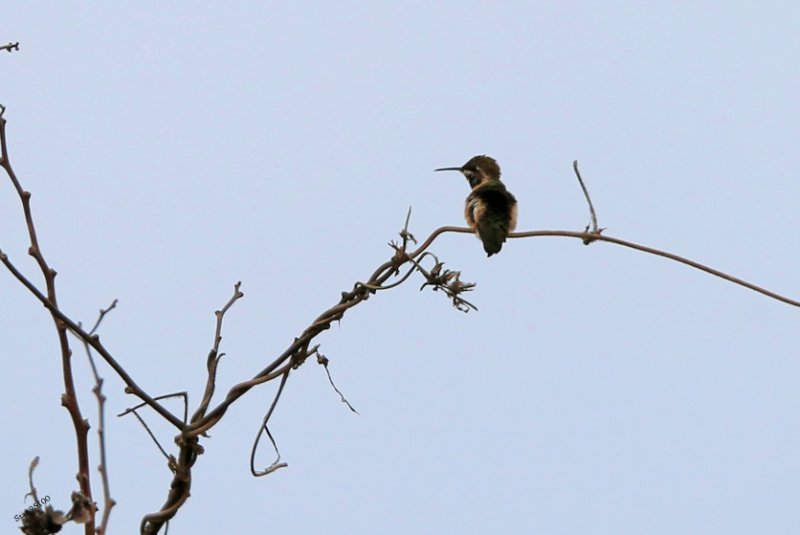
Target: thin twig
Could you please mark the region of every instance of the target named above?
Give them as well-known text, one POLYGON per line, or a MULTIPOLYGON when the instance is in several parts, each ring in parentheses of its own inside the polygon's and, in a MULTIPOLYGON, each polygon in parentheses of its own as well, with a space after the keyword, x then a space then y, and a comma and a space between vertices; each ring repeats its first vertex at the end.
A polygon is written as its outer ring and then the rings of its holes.
POLYGON ((331 386, 337 394, 339 394, 341 402, 347 405, 347 406, 353 413, 359 414, 359 412, 354 408, 335 384, 333 380, 328 366, 329 360, 326 356, 316 351, 317 358, 317 362, 324 367, 326 373, 331 386))
POLYGON ((416 240, 414 236, 408 230, 408 228, 413 207, 409 206, 403 229, 400 234, 403 241, 402 250, 405 251, 409 240, 416 244, 416 240))
MULTIPOLYGON (((101 482, 103 490, 104 502, 102 519, 96 531, 97 535, 104 535, 107 530, 111 509, 116 505, 116 501, 111 497, 106 449, 104 407, 105 409, 106 396, 101 392, 104 381, 99 375, 89 344, 84 340, 82 340, 87 357, 95 381, 95 385, 92 390, 97 399, 98 407, 98 426, 97 433, 98 437, 100 462, 98 468, 101 475, 101 482)), ((94 334, 107 314, 116 307, 118 300, 114 299, 109 307, 100 310, 96 321, 89 334, 94 334)))
MULTIPOLYGON (((178 392, 160 395, 153 398, 155 401, 166 399, 170 399, 175 397, 179 397, 183 399, 184 413, 183 422, 185 423, 187 418, 188 396, 185 391, 180 391, 182 392, 178 392)), ((117 417, 121 417, 126 415, 142 407, 146 406, 150 406, 150 404, 144 402, 136 405, 127 409, 121 413, 117 414, 117 417)))
POLYGON ((282 377, 281 381, 271 404, 263 419, 260 427, 251 449, 250 462, 251 473, 256 477, 264 476, 273 472, 278 469, 289 465, 284 462, 280 462, 281 456, 276 443, 269 429, 268 424, 282 393, 291 370, 287 370, 282 377), (255 470, 255 456, 262 433, 266 433, 271 442, 276 454, 276 459, 270 466, 263 470, 255 470))
MULTIPOLYGON (((603 229, 599 229, 598 226, 596 214, 592 201, 578 168, 578 160, 573 160, 573 169, 576 175, 584 195, 589 207, 591 219, 591 234, 593 235, 602 233, 603 229)), ((593 239, 583 241, 586 246, 594 240, 593 239)), ((587 225, 585 229, 586 233, 590 231, 590 225, 587 225)))
POLYGON ((136 409, 132 409, 127 412, 132 413, 137 419, 146 431, 161 453, 167 460, 172 465, 173 461, 171 457, 165 450, 157 439, 152 431, 142 417, 138 413, 136 409))
POLYGON ((29 466, 28 472, 30 492, 26 496, 30 495, 33 499, 34 503, 39 503, 39 500, 37 490, 33 482, 33 474, 40 460, 39 456, 35 456, 31 462, 29 466))
POLYGON ((89 332, 90 335, 94 335, 106 315, 110 312, 116 307, 118 303, 118 299, 114 299, 110 305, 110 306, 104 309, 100 309, 99 313, 98 318, 92 328, 89 332))
POLYGON ((19 49, 19 42, 9 42, 8 44, 4 45, 0 45, 0 51, 5 50, 9 52, 9 53, 13 51, 14 50, 18 51, 19 49))
POLYGON ((240 290, 241 284, 241 280, 234 284, 234 293, 221 310, 215 311, 216 321, 214 339, 212 347, 207 358, 207 380, 203 397, 197 409, 192 417, 192 421, 196 421, 204 416, 215 390, 215 385, 217 368, 219 361, 223 355, 219 351, 222 338, 222 325, 225 314, 233 305, 237 300, 241 299, 244 295, 240 290))

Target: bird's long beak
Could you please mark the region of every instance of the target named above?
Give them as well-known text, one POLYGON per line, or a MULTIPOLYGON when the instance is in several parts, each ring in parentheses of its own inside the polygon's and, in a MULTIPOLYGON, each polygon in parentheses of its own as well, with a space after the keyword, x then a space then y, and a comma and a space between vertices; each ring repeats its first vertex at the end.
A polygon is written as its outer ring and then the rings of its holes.
POLYGON ((445 168, 439 168, 433 170, 435 171, 461 171, 462 168, 460 167, 443 167, 445 168))

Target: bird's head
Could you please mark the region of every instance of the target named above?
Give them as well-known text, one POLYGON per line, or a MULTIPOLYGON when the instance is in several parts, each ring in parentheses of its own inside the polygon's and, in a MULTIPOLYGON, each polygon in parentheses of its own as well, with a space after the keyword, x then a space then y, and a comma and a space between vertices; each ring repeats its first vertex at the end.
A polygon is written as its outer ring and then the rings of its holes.
POLYGON ((494 180, 496 181, 500 179, 501 172, 498 164, 495 159, 485 155, 479 155, 473 157, 461 167, 447 167, 435 169, 435 171, 459 171, 464 175, 473 189, 478 186, 486 182, 494 180))

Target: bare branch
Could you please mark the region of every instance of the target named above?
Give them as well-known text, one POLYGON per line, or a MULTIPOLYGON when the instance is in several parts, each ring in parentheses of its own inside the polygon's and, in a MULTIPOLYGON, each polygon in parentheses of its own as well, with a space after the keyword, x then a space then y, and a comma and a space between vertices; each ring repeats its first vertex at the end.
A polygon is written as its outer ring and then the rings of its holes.
MULTIPOLYGON (((67 409, 72 421, 76 439, 78 466, 77 478, 80 486, 80 494, 91 501, 92 493, 89 469, 87 437, 89 425, 82 415, 76 394, 71 360, 72 354, 67 333, 67 327, 59 315, 54 312, 58 309, 55 281, 56 271, 49 266, 42 252, 38 239, 33 219, 30 200, 31 194, 23 189, 14 171, 9 158, 6 133, 7 121, 4 116, 5 108, 0 110, 0 165, 8 176, 20 200, 28 232, 30 245, 27 253, 35 259, 43 276, 46 288, 46 297, 42 295, 43 301, 48 308, 55 325, 61 353, 62 375, 65 390, 61 399, 62 405, 67 409)), ((94 535, 94 520, 90 517, 85 525, 85 535, 94 535)), ((0 256, 6 267, 10 265, 7 256, 0 251, 0 256)), ((23 277, 29 289, 36 287, 23 277)), ((14 275, 19 279, 22 274, 18 272, 14 275)), ((37 288, 36 293, 41 294, 37 288)))
MULTIPOLYGON (((392 245, 396 254, 388 261, 379 266, 367 281, 355 285, 351 291, 342 293, 339 302, 318 316, 288 348, 251 379, 233 386, 223 400, 200 420, 192 422, 186 432, 187 436, 195 437, 199 434, 211 428, 225 413, 231 404, 253 387, 283 375, 275 371, 286 365, 288 360, 300 354, 308 355, 307 349, 311 340, 330 327, 333 322, 341 320, 346 311, 369 298, 377 288, 383 287, 385 282, 398 273, 401 266, 421 256, 433 240, 435 236, 444 231, 451 230, 459 233, 463 230, 457 227, 444 227, 436 232, 420 247, 415 252, 406 253, 402 245, 392 245)), ((452 274, 450 281, 456 281, 456 277, 452 274)), ((464 306, 459 300, 457 306, 464 306)), ((298 365, 290 362, 291 367, 298 365)), ((466 291, 462 286, 461 291, 466 291)))
POLYGON ((251 449, 250 464, 251 473, 256 477, 267 475, 278 469, 289 465, 284 462, 280 462, 281 457, 276 443, 269 429, 268 424, 282 393, 291 370, 287 370, 283 375, 273 400, 268 410, 263 419, 256 438, 251 449), (255 470, 255 456, 262 432, 266 434, 270 440, 277 456, 274 462, 270 466, 263 470, 255 470))
POLYGON ((238 300, 245 295, 240 291, 241 283, 239 280, 234 286, 234 292, 232 296, 221 310, 215 311, 216 321, 214 340, 212 348, 207 358, 207 365, 208 375, 203 397, 197 409, 191 418, 193 422, 199 420, 204 415, 213 396, 215 389, 216 372, 219 361, 224 354, 218 352, 222 338, 221 334, 222 330, 222 325, 225 314, 233 305, 238 300))
POLYGON ((417 244, 415 237, 408 230, 408 228, 413 207, 409 206, 405 222, 404 227, 400 233, 401 238, 403 239, 403 243, 402 248, 404 252, 409 240, 417 244))
POLYGON ((352 406, 335 384, 333 380, 328 366, 330 360, 324 355, 315 350, 316 351, 317 359, 318 364, 322 365, 324 368, 331 386, 337 394, 339 394, 341 402, 347 405, 347 406, 353 413, 359 414, 357 410, 352 406))
MULTIPOLYGON (((598 228, 596 213, 590 196, 587 188, 582 178, 578 168, 578 160, 573 160, 573 168, 589 207, 591 220, 591 230, 589 225, 586 226, 585 231, 591 234, 592 236, 601 234, 605 229, 598 228)), ((594 237, 583 240, 584 245, 589 245, 594 239, 594 237)))
POLYGON ((33 474, 40 460, 39 456, 36 456, 30 463, 28 472, 30 492, 25 496, 31 496, 35 502, 39 502, 37 490, 33 482, 33 474))
POLYGON ((87 342, 112 368, 127 385, 125 391, 138 397, 178 429, 182 429, 183 422, 146 393, 132 378, 103 345, 98 335, 89 333, 50 302, 46 296, 17 269, 0 249, 0 260, 17 280, 23 284, 41 303, 77 337, 87 342))
POLYGON ((586 232, 563 231, 557 230, 543 230, 539 231, 518 232, 510 234, 508 238, 553 237, 567 237, 595 241, 602 241, 619 245, 669 259, 689 266, 759 293, 776 300, 800 308, 800 302, 723 272, 687 258, 668 252, 610 236, 586 232))
MULTIPOLYGON (((162 394, 164 395, 155 396, 153 399, 157 401, 164 399, 170 399, 175 397, 179 397, 183 399, 184 412, 183 423, 185 423, 187 418, 188 404, 188 396, 186 392, 174 392, 176 393, 162 394)), ((146 406, 150 405, 147 403, 140 403, 118 414, 117 416, 120 417, 124 416, 140 408, 146 406)))
POLYGON ((161 445, 157 438, 144 420, 139 414, 136 409, 129 409, 126 413, 131 413, 134 415, 145 430, 159 450, 163 456, 167 459, 168 463, 171 467, 174 463, 174 459, 169 455, 161 445))
MULTIPOLYGON (((102 392, 103 380, 99 375, 90 347, 86 341, 82 340, 88 361, 95 381, 95 385, 92 390, 97 399, 98 407, 98 430, 97 428, 100 462, 97 470, 101 473, 101 482, 103 490, 104 502, 102 519, 96 531, 98 535, 104 535, 107 531, 111 510, 116 505, 116 501, 111 497, 110 490, 106 449, 104 412, 106 397, 102 392)), ((109 307, 100 310, 97 319, 89 334, 94 334, 107 314, 116 307, 118 300, 114 299, 109 307)))
MULTIPOLYGON (((356 282, 349 291, 342 292, 338 301, 314 319, 284 351, 248 380, 240 382, 229 389, 223 400, 211 407, 219 361, 224 354, 220 352, 223 319, 227 312, 242 295, 238 281, 232 296, 216 315, 214 341, 207 357, 207 378, 203 398, 187 423, 188 397, 183 392, 184 412, 182 421, 158 401, 170 396, 152 397, 139 387, 105 347, 96 332, 105 315, 117 305, 115 300, 108 309, 102 310, 93 328, 88 332, 64 313, 58 306, 55 287, 56 272, 50 267, 42 253, 33 220, 29 193, 23 189, 9 162, 5 131, 4 107, 0 106, 0 163, 20 199, 30 244, 29 252, 43 275, 44 289, 40 288, 30 280, 0 250, 0 261, 19 282, 44 305, 53 319, 60 343, 65 391, 62 402, 71 415, 77 439, 80 491, 73 493, 73 506, 69 518, 86 522, 85 535, 94 534, 94 512, 89 477, 86 439, 88 424, 81 415, 74 389, 68 331, 84 344, 95 379, 99 414, 100 466, 106 503, 105 511, 98 535, 106 530, 109 512, 114 505, 108 485, 105 447, 103 379, 99 375, 91 352, 95 350, 126 383, 126 393, 135 395, 144 402, 120 414, 133 413, 167 459, 173 475, 167 498, 159 511, 144 516, 140 528, 142 533, 156 534, 175 514, 189 496, 192 480, 192 468, 203 449, 199 442, 200 437, 217 424, 234 402, 254 387, 280 378, 276 393, 263 419, 251 451, 250 466, 254 476, 263 476, 285 466, 269 426, 291 372, 300 367, 313 354, 324 367, 331 385, 351 410, 356 412, 333 382, 326 357, 310 345, 318 336, 344 317, 348 311, 382 290, 392 289, 407 281, 415 271, 426 279, 421 289, 430 286, 443 292, 457 309, 466 312, 476 307, 461 296, 473 289, 475 284, 461 281, 461 271, 445 269, 445 263, 428 250, 435 240, 444 233, 474 233, 470 228, 446 226, 435 230, 413 251, 408 251, 409 242, 418 243, 409 230, 411 207, 407 213, 399 242, 389 242, 394 254, 362 282, 356 282), (180 431, 176 439, 178 450, 176 457, 167 453, 136 410, 147 405, 180 431), (262 433, 269 438, 278 458, 264 470, 255 470, 255 456, 262 433), (425 267, 432 259, 433 267, 425 267)), ((590 196, 575 160, 573 167, 589 207, 591 222, 583 232, 548 230, 512 233, 509 238, 564 237, 580 239, 587 245, 595 241, 604 241, 676 261, 788 304, 800 307, 799 302, 681 256, 602 234, 590 196)))
POLYGON ((101 323, 106 315, 114 309, 115 309, 118 303, 118 299, 114 299, 110 305, 110 306, 105 309, 100 309, 99 313, 98 318, 89 333, 91 335, 95 334, 101 323))

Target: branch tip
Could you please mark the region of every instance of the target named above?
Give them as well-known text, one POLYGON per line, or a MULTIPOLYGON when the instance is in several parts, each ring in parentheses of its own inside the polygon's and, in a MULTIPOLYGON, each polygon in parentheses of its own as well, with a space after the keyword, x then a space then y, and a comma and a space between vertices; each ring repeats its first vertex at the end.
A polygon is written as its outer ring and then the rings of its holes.
MULTIPOLYGON (((573 169, 589 207, 591 220, 591 232, 593 234, 598 234, 603 231, 598 229, 598 225, 595 210, 590 196, 578 168, 578 160, 573 160, 573 169)), ((583 243, 587 245, 595 240, 590 240, 583 243)), ((587 225, 586 229, 588 232, 590 225, 587 225)))

